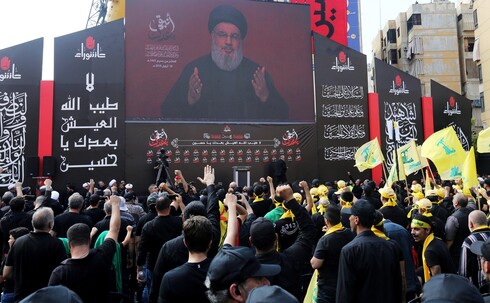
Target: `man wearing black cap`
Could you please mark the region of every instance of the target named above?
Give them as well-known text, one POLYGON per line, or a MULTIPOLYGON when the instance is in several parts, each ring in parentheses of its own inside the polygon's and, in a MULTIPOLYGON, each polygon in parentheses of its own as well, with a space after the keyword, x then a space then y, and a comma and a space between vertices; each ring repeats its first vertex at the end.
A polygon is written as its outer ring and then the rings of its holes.
POLYGON ((205 283, 208 290, 207 294, 208 298, 211 303, 239 302, 245 302, 250 291, 257 287, 270 285, 269 280, 265 277, 272 277, 280 273, 281 266, 273 264, 261 264, 250 249, 246 247, 233 247, 227 244, 225 244, 212 261, 209 267, 205 283))
POLYGON ((340 303, 351 302, 402 302, 404 297, 402 293, 402 284, 401 263, 403 256, 399 247, 393 241, 387 241, 376 236, 371 230, 374 221, 375 211, 374 207, 366 200, 361 199, 356 201, 351 209, 352 213, 350 217, 351 229, 356 232, 357 236, 348 244, 342 248, 339 265, 339 271, 336 298, 336 302, 340 303))
POLYGON ((480 287, 480 292, 487 295, 486 298, 489 298, 484 302, 490 302, 490 281, 490 266, 490 240, 487 239, 486 241, 477 241, 471 244, 470 248, 471 252, 478 256, 479 258, 482 274, 485 276, 487 283, 480 287))
POLYGON ((212 10, 209 17, 208 28, 211 38, 211 53, 199 58, 188 64, 162 104, 161 109, 164 118, 231 120, 245 120, 258 121, 283 120, 288 117, 288 106, 275 88, 270 75, 266 72, 264 67, 243 56, 243 40, 247 34, 247 22, 244 15, 236 8, 226 5, 220 5, 212 10))

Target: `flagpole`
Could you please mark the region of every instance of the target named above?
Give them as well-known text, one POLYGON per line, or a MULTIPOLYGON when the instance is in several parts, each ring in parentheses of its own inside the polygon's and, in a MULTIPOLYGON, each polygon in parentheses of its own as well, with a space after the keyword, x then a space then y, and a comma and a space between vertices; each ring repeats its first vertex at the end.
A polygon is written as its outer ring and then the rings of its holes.
POLYGON ((389 174, 387 172, 388 170, 387 165, 385 161, 382 162, 383 172, 385 176, 385 186, 387 183, 389 174))
POLYGON ((429 161, 428 164, 427 168, 428 168, 430 173, 434 179, 435 182, 435 180, 434 173, 432 172, 429 161))
POLYGON ((394 148, 395 154, 394 152, 395 159, 394 163, 396 163, 396 172, 397 179, 401 179, 399 177, 399 173, 400 171, 399 166, 397 146, 397 141, 396 134, 397 122, 395 121, 393 121, 393 132, 394 148))

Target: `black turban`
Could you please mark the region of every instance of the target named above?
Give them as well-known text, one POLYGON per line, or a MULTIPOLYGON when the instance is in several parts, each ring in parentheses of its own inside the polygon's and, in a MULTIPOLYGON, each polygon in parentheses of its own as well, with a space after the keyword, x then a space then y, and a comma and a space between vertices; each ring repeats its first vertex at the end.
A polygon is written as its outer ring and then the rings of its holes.
POLYGON ((247 24, 246 20, 244 16, 240 11, 233 7, 226 5, 220 5, 212 10, 209 17, 208 25, 208 29, 210 33, 211 33, 216 25, 223 22, 228 23, 234 24, 240 31, 241 37, 245 38, 247 31, 247 24))

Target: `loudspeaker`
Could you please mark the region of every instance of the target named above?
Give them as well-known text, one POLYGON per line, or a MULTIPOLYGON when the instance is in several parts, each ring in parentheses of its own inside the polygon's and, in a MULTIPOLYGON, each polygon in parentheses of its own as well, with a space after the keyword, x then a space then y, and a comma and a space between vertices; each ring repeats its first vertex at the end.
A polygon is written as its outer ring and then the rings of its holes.
POLYGON ((49 176, 54 177, 56 173, 56 158, 52 156, 44 156, 43 159, 43 176, 49 176))
POLYGON ((31 177, 36 177, 38 176, 39 168, 39 157, 35 156, 30 156, 26 158, 26 165, 25 170, 26 176, 31 177))

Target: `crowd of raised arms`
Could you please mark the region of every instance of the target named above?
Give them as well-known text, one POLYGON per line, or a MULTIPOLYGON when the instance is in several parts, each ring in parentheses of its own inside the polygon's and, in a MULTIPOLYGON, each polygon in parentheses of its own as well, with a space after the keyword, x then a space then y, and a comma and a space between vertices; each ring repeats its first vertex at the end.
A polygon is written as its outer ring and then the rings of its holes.
POLYGON ((1 302, 307 302, 489 302, 490 282, 490 229, 488 225, 490 196, 490 177, 479 176, 480 187, 463 188, 460 181, 425 180, 394 183, 390 188, 383 182, 356 179, 349 173, 337 180, 298 180, 288 183, 266 175, 249 186, 238 186, 236 182, 215 179, 215 170, 209 165, 204 167, 203 176, 189 183, 178 169, 172 182, 149 185, 147 195, 136 195, 131 183, 114 179, 109 182, 89 180, 80 187, 72 184, 55 184, 48 178, 34 195, 19 182, 12 184, 2 196, 0 212, 0 248, 3 254, 0 280, 2 284, 1 302))

